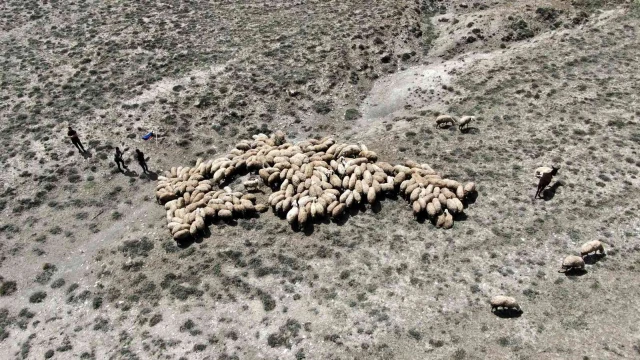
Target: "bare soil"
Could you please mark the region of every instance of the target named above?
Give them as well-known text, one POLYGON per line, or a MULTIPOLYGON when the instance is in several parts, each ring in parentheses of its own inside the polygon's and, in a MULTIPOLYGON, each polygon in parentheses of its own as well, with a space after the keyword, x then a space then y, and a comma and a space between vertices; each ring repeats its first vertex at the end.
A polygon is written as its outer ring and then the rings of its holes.
POLYGON ((8 0, 0 4, 0 142, 0 240, 0 359, 485 359, 604 359, 640 357, 640 216, 640 98, 640 2, 634 1, 397 1, 206 1, 124 2, 82 0, 73 2, 8 0), (210 158, 226 153, 241 139, 282 129, 293 140, 331 136, 341 142, 364 143, 382 159, 394 163, 409 159, 428 164, 452 179, 477 182, 480 195, 450 231, 415 221, 405 199, 385 199, 379 212, 368 208, 340 224, 326 221, 300 233, 271 213, 210 227, 210 235, 191 244, 175 244, 166 228, 165 210, 154 199, 155 177, 173 166, 193 166, 197 157, 210 158), (596 239, 605 243, 606 257, 588 257, 585 272, 558 274, 563 257, 578 253, 581 243, 596 239), (435 128, 438 114, 474 115, 479 119, 466 131, 435 128), (559 165, 561 169, 541 199, 535 199, 535 167, 559 165), (488 301, 494 295, 515 296, 524 312, 492 314, 488 301), (68 124, 77 130, 88 152, 80 155, 65 135, 68 124), (125 148, 129 171, 119 173, 113 160, 114 147, 125 148), (137 147, 149 157, 150 175, 144 175, 133 157, 137 147), (148 142, 140 138, 151 130, 160 136, 148 142))

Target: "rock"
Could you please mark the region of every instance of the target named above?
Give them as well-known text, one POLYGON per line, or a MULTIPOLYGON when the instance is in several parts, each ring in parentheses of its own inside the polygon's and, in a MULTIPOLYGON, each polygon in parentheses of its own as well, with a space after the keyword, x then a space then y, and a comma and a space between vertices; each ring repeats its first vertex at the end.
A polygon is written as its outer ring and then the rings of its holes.
POLYGON ((380 57, 380 61, 383 63, 389 63, 391 60, 391 55, 389 53, 385 53, 380 57))

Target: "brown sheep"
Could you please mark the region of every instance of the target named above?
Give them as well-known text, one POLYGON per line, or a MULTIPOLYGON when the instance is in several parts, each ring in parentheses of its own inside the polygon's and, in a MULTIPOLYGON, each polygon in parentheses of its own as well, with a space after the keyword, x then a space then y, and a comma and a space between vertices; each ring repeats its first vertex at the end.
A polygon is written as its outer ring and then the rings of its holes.
POLYGON ((552 179, 557 173, 559 169, 559 167, 552 167, 552 171, 548 172, 542 174, 539 181, 536 194, 534 198, 543 198, 540 196, 542 192, 550 183, 552 179))

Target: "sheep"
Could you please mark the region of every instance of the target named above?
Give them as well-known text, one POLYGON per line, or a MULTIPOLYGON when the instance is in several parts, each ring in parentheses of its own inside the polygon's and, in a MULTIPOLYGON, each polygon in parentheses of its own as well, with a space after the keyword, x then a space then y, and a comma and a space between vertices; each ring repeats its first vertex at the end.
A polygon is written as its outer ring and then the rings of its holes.
POLYGON ((601 242, 597 240, 593 240, 586 243, 581 246, 581 256, 583 257, 588 255, 593 252, 597 254, 599 251, 603 256, 605 253, 604 248, 602 243, 601 242))
POLYGON ((519 312, 522 312, 521 308, 515 299, 515 298, 507 296, 498 295, 491 298, 490 303, 492 312, 502 309, 513 309, 519 312))
POLYGON ((450 126, 456 125, 456 121, 452 116, 448 115, 441 115, 436 118, 436 127, 440 129, 443 125, 447 124, 450 126))
POLYGON ((585 266, 585 263, 582 257, 573 255, 566 256, 562 263, 560 272, 569 272, 573 270, 583 270, 585 266))
POLYGON ((543 173, 541 177, 538 185, 536 194, 533 198, 542 198, 541 196, 539 197, 544 189, 549 185, 552 179, 557 173, 560 167, 555 168, 557 167, 554 166, 550 172, 543 173))
MULTIPOLYGON (((240 141, 227 155, 211 160, 198 159, 194 167, 175 167, 166 172, 166 176, 160 176, 155 190, 158 202, 166 205, 168 227, 176 240, 194 236, 204 229, 206 221, 217 219, 228 221, 255 212, 265 212, 270 208, 297 228, 302 228, 309 223, 323 217, 340 218, 349 208, 368 204, 374 207, 384 193, 406 197, 413 206, 416 215, 426 213, 434 222, 437 217, 438 227, 449 228, 453 226, 453 215, 462 212, 465 206, 462 202, 470 192, 475 191, 475 184, 471 183, 464 186, 455 180, 445 179, 427 164, 407 160, 395 166, 384 162, 377 162, 378 156, 363 144, 339 144, 329 137, 319 140, 311 139, 295 144, 287 143, 283 132, 279 132, 269 137, 263 134, 255 135, 253 139, 240 141), (219 190, 222 184, 234 182, 234 178, 245 175, 242 192, 233 190, 229 187, 219 190), (248 192, 264 189, 263 183, 273 190, 266 200, 248 192)), ((457 124, 456 118, 447 115, 436 118, 438 126, 457 124)))
POLYGON ((476 117, 474 116, 464 116, 462 117, 461 117, 458 123, 458 127, 460 131, 462 131, 464 126, 465 127, 468 128, 468 126, 471 122, 476 121, 476 117))

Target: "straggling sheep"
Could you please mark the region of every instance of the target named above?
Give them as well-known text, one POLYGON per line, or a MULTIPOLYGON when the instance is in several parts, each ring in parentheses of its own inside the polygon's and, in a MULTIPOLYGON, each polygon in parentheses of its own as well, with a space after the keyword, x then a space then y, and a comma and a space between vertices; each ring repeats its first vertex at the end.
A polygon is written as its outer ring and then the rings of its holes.
POLYGON ((444 125, 454 126, 456 123, 455 119, 452 116, 448 115, 441 115, 436 118, 436 127, 440 128, 444 125))
POLYGON ((491 311, 493 312, 497 310, 503 309, 513 309, 520 312, 522 311, 517 301, 513 297, 505 296, 498 295, 491 298, 490 302, 491 306, 491 311))
POLYGON ((586 256, 590 254, 591 253, 595 253, 597 254, 598 252, 603 255, 605 254, 604 248, 602 243, 601 242, 597 240, 593 240, 586 243, 581 246, 581 256, 586 256))
POLYGON ((562 263, 560 272, 569 272, 573 270, 583 270, 585 266, 585 263, 582 257, 573 255, 566 256, 562 263))
POLYGON ((474 116, 462 116, 458 122, 458 127, 460 131, 462 131, 464 126, 465 127, 468 128, 468 126, 471 122, 476 121, 476 117, 474 116))
POLYGON ((557 173, 559 169, 559 166, 558 168, 554 167, 553 166, 551 172, 546 172, 541 175, 536 194, 533 198, 538 198, 539 196, 546 187, 550 184, 551 180, 557 173))

